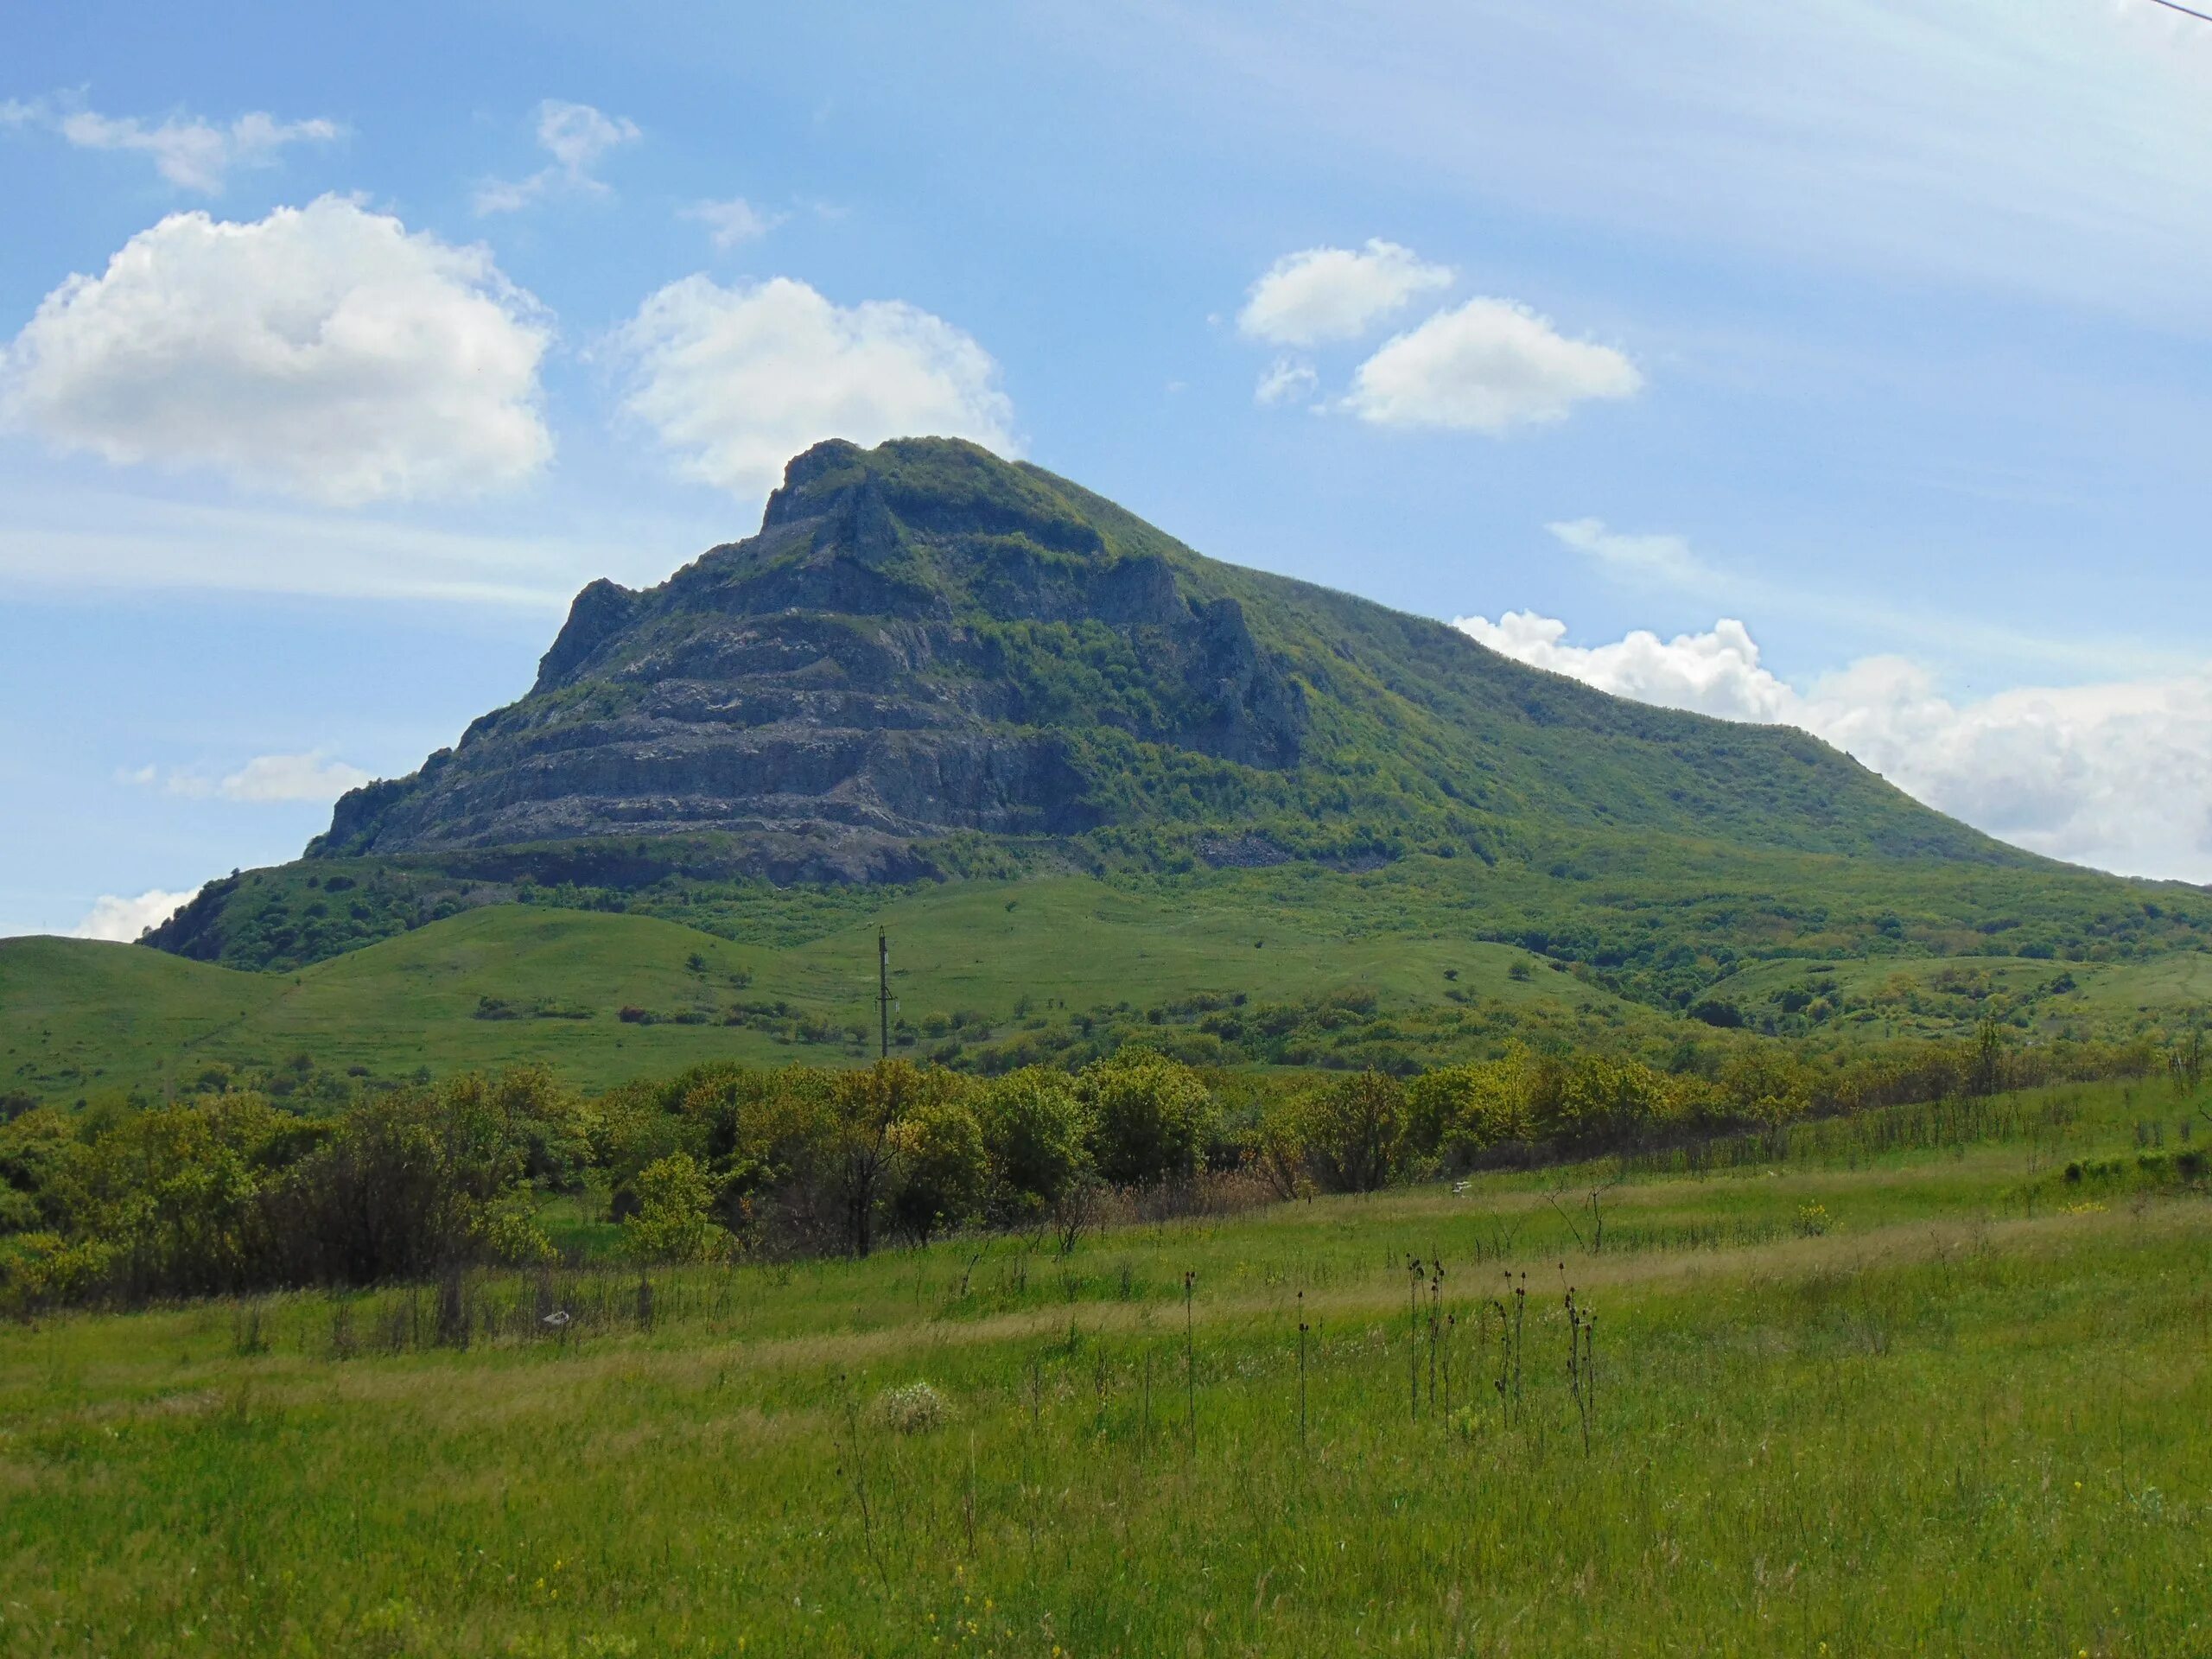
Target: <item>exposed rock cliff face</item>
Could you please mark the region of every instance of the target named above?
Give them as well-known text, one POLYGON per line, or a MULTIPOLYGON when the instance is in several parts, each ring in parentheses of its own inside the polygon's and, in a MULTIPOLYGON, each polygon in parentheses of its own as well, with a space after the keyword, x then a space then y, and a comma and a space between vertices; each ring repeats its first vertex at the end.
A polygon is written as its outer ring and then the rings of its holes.
POLYGON ((1044 484, 969 445, 920 441, 867 454, 845 442, 823 443, 792 461, 755 537, 715 549, 657 588, 638 594, 601 580, 580 593, 527 697, 481 719, 410 779, 373 784, 344 797, 319 851, 420 852, 614 834, 731 830, 757 849, 756 868, 779 880, 904 879, 921 871, 910 843, 954 830, 1065 836, 1097 826, 1109 813, 1070 737, 1088 724, 1256 769, 1295 764, 1306 718, 1301 688, 1255 641, 1237 599, 1191 596, 1158 552, 1117 547, 1044 484))
POLYGON ((414 854, 492 879, 582 879, 565 870, 656 866, 642 849, 708 846, 713 870, 787 880, 899 880, 930 873, 946 835, 1075 838, 1099 861, 1162 868, 1316 860, 1358 869, 1412 853, 1518 862, 1563 880, 1557 836, 1673 835, 1706 842, 1853 855, 2022 862, 2021 855, 1914 803, 1846 757, 1804 735, 1633 704, 1499 658, 1446 626, 1296 582, 1212 562, 1068 480, 955 441, 906 439, 870 450, 826 442, 793 460, 754 537, 715 550, 642 593, 600 581, 582 591, 526 696, 479 720, 413 775, 349 793, 309 855, 414 854))

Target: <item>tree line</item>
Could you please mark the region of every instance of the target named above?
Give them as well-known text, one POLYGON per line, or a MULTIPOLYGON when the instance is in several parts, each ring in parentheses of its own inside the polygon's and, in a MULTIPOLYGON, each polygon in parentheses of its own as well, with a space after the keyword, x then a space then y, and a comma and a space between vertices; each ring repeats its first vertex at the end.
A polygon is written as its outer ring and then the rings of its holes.
POLYGON ((160 1105, 30 1109, 0 1127, 0 1311, 423 1279, 475 1264, 550 1265, 560 1254, 545 1217, 549 1198, 583 1194, 619 1225, 621 1251, 639 1262, 707 1262, 744 1255, 868 1254, 889 1241, 918 1243, 962 1228, 1052 1230, 1068 1244, 1121 1195, 1231 1179, 1262 1183, 1276 1196, 1365 1191, 1481 1166, 1641 1147, 1838 1112, 2070 1079, 2148 1073, 2168 1058, 2148 1043, 2008 1048, 1993 1027, 1971 1042, 1911 1044, 1816 1065, 1774 1043, 1747 1041, 1707 1070, 1667 1072, 1631 1058, 1510 1048, 1499 1058, 1401 1078, 1377 1071, 1281 1077, 1198 1070, 1151 1050, 1127 1047, 1072 1072, 1033 1066, 987 1079, 899 1059, 855 1070, 709 1065, 587 1096, 542 1065, 407 1084, 316 1116, 257 1091, 230 1089, 160 1105))

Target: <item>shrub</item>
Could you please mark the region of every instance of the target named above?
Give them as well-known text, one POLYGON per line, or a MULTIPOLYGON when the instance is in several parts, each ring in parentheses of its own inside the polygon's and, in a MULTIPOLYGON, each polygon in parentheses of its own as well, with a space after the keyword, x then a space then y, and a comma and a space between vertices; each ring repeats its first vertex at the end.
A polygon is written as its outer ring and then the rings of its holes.
MULTIPOLYGON (((865 1257, 874 1248, 880 1212, 899 1192, 910 1150, 904 1128, 911 1119, 925 1119, 943 1106, 963 1096, 969 1084, 957 1075, 897 1059, 879 1062, 863 1070, 835 1074, 811 1120, 804 1163, 819 1211, 832 1212, 849 1252, 865 1257)), ((976 1141, 980 1165, 980 1130, 976 1141)))
POLYGON ((625 1248, 632 1256, 642 1262, 685 1262, 719 1260, 728 1255, 734 1243, 730 1235, 710 1218, 713 1192, 704 1170, 687 1154, 675 1153, 641 1169, 630 1186, 636 1207, 623 1221, 625 1248))
POLYGON ((474 1217, 472 1233, 480 1258, 512 1267, 550 1266, 558 1259, 558 1253, 538 1219, 537 1204, 529 1191, 517 1188, 481 1207, 474 1217))
POLYGON ((1539 1133, 1567 1142, 1586 1145, 1632 1136, 1667 1114, 1670 1101, 1667 1077, 1640 1062, 1582 1055, 1557 1068, 1557 1084, 1541 1104, 1535 1122, 1539 1133))
POLYGON ((1055 1204, 1090 1167, 1086 1116, 1070 1080, 1064 1073, 1031 1065, 1008 1073, 983 1087, 976 1101, 996 1201, 1003 1211, 1025 1214, 1055 1204))
POLYGON ((1395 1078, 1375 1071, 1346 1076, 1292 1097, 1268 1128, 1269 1139, 1279 1145, 1285 1137, 1294 1143, 1301 1166, 1323 1190, 1338 1192, 1372 1192, 1389 1185, 1402 1171, 1407 1150, 1407 1102, 1405 1088, 1395 1078))
POLYGON ((953 1414, 949 1401, 927 1381, 919 1381, 885 1389, 876 1399, 874 1414, 879 1422, 894 1433, 909 1435, 928 1433, 949 1423, 953 1414))
POLYGON ((1753 1124, 1777 1125, 1802 1116, 1812 1103, 1813 1078, 1808 1069, 1791 1054, 1772 1045, 1757 1044, 1739 1047, 1724 1065, 1719 1081, 1722 1090, 1736 1113, 1753 1124))
POLYGON ((990 1173, 982 1129, 966 1098, 949 1092, 924 1097, 894 1127, 899 1166, 889 1205, 895 1221, 908 1236, 925 1243, 936 1231, 962 1224, 981 1212, 990 1173))
POLYGON ((1497 1061, 1441 1068, 1416 1078, 1406 1090, 1408 1143, 1416 1153, 1462 1165, 1491 1147, 1528 1140, 1534 1135, 1534 1107, 1548 1090, 1549 1065, 1517 1046, 1497 1061))
POLYGON ((1076 1093, 1087 1112, 1093 1161, 1103 1178, 1117 1185, 1142 1185, 1166 1177, 1194 1173, 1205 1140, 1212 1101, 1205 1085, 1189 1067, 1147 1049, 1125 1048, 1086 1067, 1077 1080, 1076 1093))

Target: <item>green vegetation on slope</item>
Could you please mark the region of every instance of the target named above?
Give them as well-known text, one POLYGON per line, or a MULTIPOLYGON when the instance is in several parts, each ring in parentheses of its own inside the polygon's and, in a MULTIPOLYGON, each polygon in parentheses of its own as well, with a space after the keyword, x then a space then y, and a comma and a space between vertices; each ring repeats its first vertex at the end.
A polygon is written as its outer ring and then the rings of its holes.
POLYGON ((1408 1067, 1497 1053, 1507 1041, 1633 1052, 1663 1062, 1727 1020, 1824 1048, 1893 1038, 1965 1035, 1993 1014, 2031 1040, 2163 1035, 2197 1020, 2212 983, 2212 958, 2189 950, 2206 918, 2182 902, 2101 912, 2062 957, 1934 953, 2042 949, 2053 927, 2036 910, 2037 872, 1936 869, 1916 908, 1891 911, 1880 872, 1865 861, 1776 856, 1765 899, 1715 899, 1700 893, 1699 867, 1548 883, 1584 905, 1573 931, 1541 925, 1503 875, 1474 875, 1466 862, 1413 859, 1364 874, 1291 866, 1104 882, 1084 876, 786 891, 747 884, 662 884, 619 899, 625 911, 570 909, 551 900, 483 906, 287 974, 246 974, 130 947, 54 940, 0 941, 0 1094, 63 1101, 181 1082, 206 1065, 276 1068, 305 1055, 320 1067, 390 1079, 537 1059, 589 1088, 702 1060, 855 1059, 874 1052, 874 928, 891 931, 898 1052, 988 1071, 1029 1062, 1075 1065, 1135 1036, 1198 1064, 1408 1067), (1959 918, 1998 904, 2023 917, 2020 927, 1984 935, 1959 918))
POLYGON ((1624 829, 1761 848, 2028 866, 2044 863, 1919 805, 1847 757, 1796 730, 1736 724, 1631 702, 1504 658, 1440 623, 1287 579, 1217 563, 1069 481, 953 440, 900 440, 869 450, 830 442, 795 460, 755 538, 712 550, 652 590, 587 589, 530 695, 488 715, 410 778, 371 785, 340 804, 322 853, 401 853, 518 842, 541 817, 568 836, 611 834, 643 817, 664 832, 697 819, 803 817, 830 836, 881 822, 899 838, 957 830, 1049 833, 1090 855, 1153 866, 1194 857, 1223 836, 1319 860, 1380 860, 1420 852, 1493 861, 1540 835, 1624 829), (857 784, 880 810, 856 820, 829 798, 857 784), (796 745, 787 724, 823 741, 796 745))
POLYGON ((2212 1218, 2164 1157, 2200 1116, 2163 1087, 2065 1089, 1946 1117, 1909 1108, 1833 1125, 1692 1177, 1614 1166, 1119 1226, 1055 1250, 964 1239, 855 1262, 702 1268, 486 1274, 461 1287, 468 1346, 434 1348, 438 1297, 407 1287, 0 1326, 0 1655, 202 1649, 232 1654, 941 1654, 1753 1653, 2177 1654, 2212 1642, 2201 1586, 2212 1437, 2201 1270, 2212 1218), (1569 1380, 1567 1287, 1596 1319, 1593 1394, 1569 1380), (1607 1227, 1594 1251, 1583 1195, 1596 1190, 1607 1227))
MULTIPOLYGON (((2008 867, 1758 851, 1619 834, 1548 842, 1531 862, 1410 856, 1365 871, 1300 862, 1267 868, 1108 872, 1093 883, 1135 901, 1192 907, 1262 938, 1270 926, 1315 936, 1459 937, 1511 944, 1589 969, 1608 990, 1659 1008, 1687 1009, 1745 965, 1764 961, 2000 957, 2070 963, 2145 960, 2212 948, 2212 898, 2179 884, 2135 883, 2046 866, 2008 867)), ((932 907, 963 884, 926 881, 903 887, 778 886, 721 874, 732 855, 713 838, 558 844, 430 858, 304 861, 216 882, 162 936, 179 954, 245 969, 288 970, 486 905, 516 901, 658 916, 746 944, 795 948, 890 912, 932 907)), ((1020 849, 971 842, 960 850, 982 868, 1020 870, 1020 849)), ((1027 890, 979 880, 978 917, 1027 890)), ((1137 979, 1116 988, 1112 1000, 1151 998, 1154 988, 1137 979)), ((1035 874, 1040 893, 1066 889, 1068 878, 1035 874)))
MULTIPOLYGON (((191 1065, 270 1065, 304 1052, 326 1069, 359 1065, 382 1077, 543 1060, 588 1088, 714 1058, 761 1064, 801 1057, 847 1062, 874 1052, 874 918, 780 949, 729 941, 651 917, 570 911, 534 905, 486 907, 285 976, 239 974, 130 947, 53 939, 0 943, 0 1006, 38 1017, 10 1022, 0 1061, 0 1089, 59 1099, 141 1085, 191 1065), (149 1014, 118 1027, 105 1011, 124 998, 149 1014)), ((1380 1015, 1452 1017, 1434 1043, 1440 1053, 1470 1052, 1507 1035, 1598 1041, 1624 1029, 1656 1043, 1672 1022, 1493 944, 1300 925, 1287 918, 1258 932, 1242 907, 1205 907, 1114 890, 1078 878, 1011 885, 956 883, 899 897, 877 913, 892 932, 899 1052, 952 1060, 1044 1038, 1096 1051, 1128 1034, 1176 1035, 1206 1011, 1273 1006, 1314 1012, 1346 1039, 1359 1039, 1380 1015), (1140 1006, 1125 991, 1141 984, 1152 993, 1140 1006), (1351 1020, 1317 1007, 1334 997, 1351 1020)), ((1376 1058, 1353 1047, 1338 1064, 1376 1058)))

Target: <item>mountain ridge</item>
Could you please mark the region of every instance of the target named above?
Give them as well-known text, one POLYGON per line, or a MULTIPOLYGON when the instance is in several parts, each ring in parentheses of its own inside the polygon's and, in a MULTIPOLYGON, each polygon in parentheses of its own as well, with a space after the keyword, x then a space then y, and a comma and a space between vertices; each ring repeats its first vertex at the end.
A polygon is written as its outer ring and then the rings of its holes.
POLYGON ((366 785, 342 798, 309 856, 442 853, 526 843, 721 832, 746 844, 745 873, 786 880, 899 881, 940 873, 927 843, 958 833, 1069 843, 1078 864, 1104 845, 1142 859, 1378 861, 1417 849, 1487 858, 1550 827, 1633 827, 1801 850, 2010 864, 2042 862, 1925 808, 1810 735, 1636 704, 1498 656, 1446 626, 1320 587, 1210 560, 1079 485, 957 441, 920 439, 861 448, 831 440, 793 459, 754 536, 714 548, 650 589, 596 581, 580 592, 524 696, 481 717, 412 775, 366 785))
MULTIPOLYGON (((987 880, 1008 913, 1036 880, 1089 876, 1099 887, 1243 907, 1255 949, 1294 919, 1315 938, 1380 932, 1516 945, 1632 1001, 1686 1013, 1749 962, 1995 956, 2082 963, 2141 959, 2212 944, 2203 891, 2099 875, 2008 847, 1923 806, 1809 734, 1635 703, 1497 655, 1446 625, 1306 582, 1211 560, 1077 484, 954 440, 899 440, 868 450, 830 442, 795 458, 756 535, 715 546, 652 588, 587 585, 520 698, 482 715, 416 772, 350 792, 301 861, 216 880, 144 942, 203 962, 287 971, 480 907, 519 902, 658 916, 738 941, 785 944, 884 910, 939 883, 987 880)), ((994 949, 1008 929, 983 929, 972 948, 994 949)))

